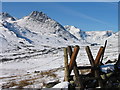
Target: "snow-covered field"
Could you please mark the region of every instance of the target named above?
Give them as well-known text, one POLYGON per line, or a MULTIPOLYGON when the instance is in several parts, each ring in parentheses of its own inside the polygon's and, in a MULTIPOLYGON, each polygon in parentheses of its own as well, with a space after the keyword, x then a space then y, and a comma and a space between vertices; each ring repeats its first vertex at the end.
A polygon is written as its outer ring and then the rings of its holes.
POLYGON ((107 41, 108 39, 108 43, 106 48, 103 62, 105 62, 108 60, 114 60, 118 58, 118 32, 116 33, 111 32, 113 31, 94 31, 88 32, 82 31, 79 29, 73 26, 68 26, 68 25, 64 27, 62 25, 50 18, 42 12, 38 12, 34 11, 30 15, 18 20, 7 13, 4 13, 0 14, 3 17, 0 21, 0 63, 0 85, 4 88, 22 88, 20 87, 29 88, 40 88, 45 87, 47 83, 55 81, 60 81, 61 83, 64 79, 64 57, 63 48, 68 46, 69 45, 79 45, 80 47, 79 53, 77 57, 77 64, 82 66, 85 65, 89 65, 89 61, 85 50, 85 46, 89 45, 93 54, 94 60, 100 47, 104 45, 106 39, 107 41), (93 44, 95 43, 98 45, 92 46, 90 45, 93 44))

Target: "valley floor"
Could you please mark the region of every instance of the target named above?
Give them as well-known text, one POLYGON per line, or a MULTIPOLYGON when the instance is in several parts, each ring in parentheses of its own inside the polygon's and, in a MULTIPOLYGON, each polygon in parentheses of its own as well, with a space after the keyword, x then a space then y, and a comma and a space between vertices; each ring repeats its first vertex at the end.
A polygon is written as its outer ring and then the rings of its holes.
MULTIPOLYGON (((21 49, 16 51, 12 51, 1 53, 0 54, 0 61, 1 59, 0 68, 1 66, 0 71, 0 86, 3 88, 35 88, 50 87, 45 85, 47 85, 47 83, 56 81, 57 82, 62 82, 64 79, 64 57, 63 48, 46 48, 48 49, 43 49, 39 50, 35 49, 21 49)), ((108 60, 114 60, 118 58, 118 47, 116 47, 108 46, 106 49, 103 62, 105 62, 108 60)), ((85 46, 81 46, 80 49, 79 53, 77 57, 77 64, 82 66, 85 65, 89 65, 89 61, 85 50, 85 46)), ((97 46, 90 46, 94 58, 95 58, 100 47, 99 45, 97 46)))

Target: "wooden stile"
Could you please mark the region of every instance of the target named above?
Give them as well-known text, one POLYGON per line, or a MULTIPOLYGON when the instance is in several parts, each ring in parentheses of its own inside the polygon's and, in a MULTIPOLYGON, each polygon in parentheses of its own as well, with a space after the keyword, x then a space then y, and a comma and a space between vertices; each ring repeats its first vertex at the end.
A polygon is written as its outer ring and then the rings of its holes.
POLYGON ((86 50, 87 54, 91 65, 93 68, 97 68, 96 69, 92 69, 91 73, 95 75, 95 79, 96 77, 98 79, 98 83, 100 87, 104 87, 103 86, 102 80, 100 76, 99 70, 97 70, 97 69, 99 62, 100 59, 102 54, 103 49, 102 46, 98 53, 99 54, 101 55, 97 55, 96 60, 96 64, 94 60, 90 49, 88 45, 86 48, 86 50))
POLYGON ((91 66, 81 66, 77 67, 76 58, 79 51, 79 46, 75 46, 74 49, 74 51, 72 51, 72 47, 70 46, 69 46, 66 48, 64 48, 64 58, 65 72, 65 76, 64 80, 67 81, 71 80, 70 79, 70 75, 72 70, 74 71, 75 77, 75 82, 76 88, 77 86, 80 90, 85 88, 83 79, 84 79, 86 83, 87 79, 88 81, 91 80, 96 80, 98 81, 98 85, 102 88, 103 86, 102 79, 100 75, 99 66, 101 64, 100 61, 101 60, 103 55, 104 55, 105 48, 107 43, 107 42, 106 40, 105 45, 104 47, 101 46, 98 52, 95 61, 92 55, 92 53, 89 46, 88 46, 85 48, 90 62, 91 66), (91 69, 91 74, 89 74, 94 76, 90 77, 84 78, 84 76, 80 74, 79 73, 79 69, 91 69), (70 58, 70 62, 68 65, 68 54, 70 58))

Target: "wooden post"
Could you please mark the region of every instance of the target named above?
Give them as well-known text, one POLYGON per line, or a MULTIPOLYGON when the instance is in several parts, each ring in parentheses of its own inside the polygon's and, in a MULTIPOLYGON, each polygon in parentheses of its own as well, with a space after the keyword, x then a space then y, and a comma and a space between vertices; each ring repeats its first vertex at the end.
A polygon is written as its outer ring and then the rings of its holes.
POLYGON ((74 71, 76 82, 75 80, 76 84, 76 86, 77 84, 80 89, 84 89, 83 81, 82 77, 79 73, 76 62, 75 60, 74 65, 74 71))
POLYGON ((73 52, 72 51, 72 47, 70 46, 69 45, 67 49, 70 57, 71 58, 73 52))
POLYGON ((114 64, 116 72, 120 71, 118 68, 119 68, 120 64, 120 53, 118 56, 118 60, 115 64, 115 66, 114 64))
POLYGON ((118 60, 120 63, 120 55, 119 53, 118 60))
POLYGON ((90 49, 89 46, 86 46, 86 51, 91 65, 93 68, 95 65, 94 58, 93 57, 90 49))
POLYGON ((106 40, 104 45, 103 54, 102 54, 100 63, 103 64, 102 62, 103 60, 105 49, 107 44, 107 40, 106 40))
POLYGON ((118 62, 117 60, 116 65, 120 64, 120 53, 118 56, 118 62))
POLYGON ((95 65, 99 65, 98 64, 100 65, 100 61, 102 54, 103 56, 104 48, 101 46, 96 57, 95 61, 95 65))
POLYGON ((68 63, 68 59, 67 48, 64 48, 64 60, 65 72, 64 79, 65 81, 69 81, 69 70, 68 63))
POLYGON ((75 46, 74 49, 74 50, 71 57, 69 65, 69 74, 71 74, 71 72, 74 66, 74 63, 76 59, 79 49, 79 46, 75 46))

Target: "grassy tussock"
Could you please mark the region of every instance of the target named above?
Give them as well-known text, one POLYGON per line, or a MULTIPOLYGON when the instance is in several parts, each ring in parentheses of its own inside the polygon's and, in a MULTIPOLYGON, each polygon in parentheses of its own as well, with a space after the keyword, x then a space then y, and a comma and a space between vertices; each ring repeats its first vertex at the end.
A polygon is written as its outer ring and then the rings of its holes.
POLYGON ((27 80, 21 80, 23 81, 19 81, 18 86, 17 84, 18 88, 23 88, 25 86, 32 85, 33 83, 34 82, 30 82, 27 80))
POLYGON ((19 88, 23 88, 25 86, 34 84, 32 83, 34 82, 29 82, 29 80, 22 80, 18 82, 15 82, 15 81, 4 84, 2 86, 3 90, 5 88, 10 88, 16 86, 19 88))
MULTIPOLYGON (((53 78, 57 78, 57 74, 54 73, 57 72, 59 70, 61 70, 61 68, 58 68, 54 69, 46 71, 41 71, 37 72, 39 71, 33 73, 38 73, 34 76, 36 77, 31 77, 30 75, 32 74, 27 74, 23 76, 29 76, 29 78, 24 80, 16 81, 14 81, 18 79, 13 79, 9 80, 9 82, 2 85, 2 88, 10 88, 15 87, 20 88, 24 88, 25 86, 32 85, 37 82, 35 81, 38 79, 39 80, 40 78, 40 83, 44 84, 43 85, 43 86, 47 86, 46 85, 45 81, 43 77, 48 77, 53 78), (43 78, 43 81, 42 79, 43 78)), ((16 76, 12 76, 8 77, 1 77, 0 79, 11 78, 18 77, 16 76)))
POLYGON ((15 82, 8 82, 7 84, 3 84, 2 86, 3 90, 5 88, 9 88, 17 85, 17 83, 15 82))
POLYGON ((44 77, 44 76, 56 78, 57 76, 58 75, 53 72, 49 70, 50 71, 42 71, 41 70, 40 75, 44 77))

